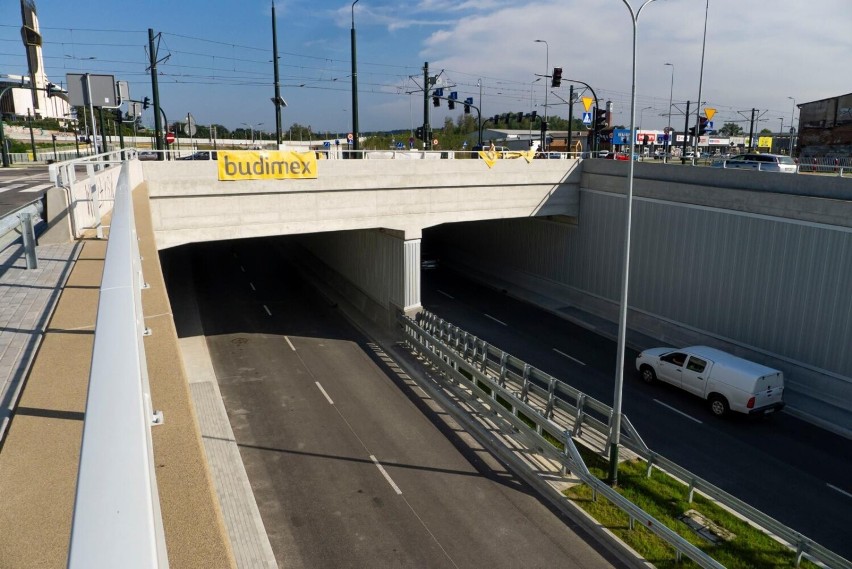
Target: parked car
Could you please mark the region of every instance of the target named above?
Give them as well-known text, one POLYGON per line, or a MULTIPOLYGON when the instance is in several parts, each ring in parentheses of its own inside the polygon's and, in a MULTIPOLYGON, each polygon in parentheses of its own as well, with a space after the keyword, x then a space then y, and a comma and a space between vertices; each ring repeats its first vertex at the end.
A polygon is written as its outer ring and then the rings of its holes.
POLYGON ((151 161, 158 160, 159 156, 157 152, 153 151, 139 151, 137 155, 140 161, 151 161))
POLYGON ((796 173, 798 169, 796 162, 790 157, 785 155, 767 154, 751 153, 738 155, 726 159, 715 161, 711 166, 720 168, 733 169, 746 169, 773 172, 792 173, 796 173))
POLYGON ((732 411, 749 414, 766 414, 781 410, 785 404, 783 400, 784 380, 782 372, 711 347, 693 346, 681 349, 653 348, 641 352, 636 359, 636 367, 643 382, 653 383, 659 380, 676 386, 708 401, 711 412, 718 417, 732 411))
POLYGON ((177 160, 218 160, 217 151, 199 151, 190 155, 177 158, 177 160))

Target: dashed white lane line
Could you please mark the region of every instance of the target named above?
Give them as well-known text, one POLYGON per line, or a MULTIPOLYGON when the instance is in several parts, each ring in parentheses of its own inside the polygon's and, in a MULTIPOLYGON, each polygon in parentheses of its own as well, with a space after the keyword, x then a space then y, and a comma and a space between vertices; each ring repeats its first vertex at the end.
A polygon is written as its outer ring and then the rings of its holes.
POLYGON ((553 351, 583 366, 586 366, 586 364, 580 360, 569 355, 559 350, 560 349, 553 348, 553 351))
POLYGON ((508 326, 507 324, 492 316, 486 313, 483 313, 485 317, 486 317, 499 324, 504 326, 508 326))
POLYGON ((296 351, 295 347, 294 346, 288 336, 285 336, 285 339, 287 343, 290 347, 292 351, 296 351))
POLYGON ((455 299, 453 296, 439 289, 437 292, 445 296, 450 299, 455 299))
POLYGON ((390 476, 376 458, 375 456, 371 455, 369 456, 384 477, 395 491, 397 495, 401 495, 402 492, 390 476))
POLYGON ((703 424, 703 422, 681 411, 662 402, 656 399, 653 399, 654 402, 659 404, 664 407, 689 419, 699 424, 703 424))
POLYGON ((324 389, 321 384, 317 381, 318 382, 315 382, 316 385, 322 393, 329 403, 330 405, 334 405, 333 401, 328 394, 324 389))
POLYGON ((49 188, 54 187, 54 184, 48 183, 49 184, 44 184, 31 187, 27 189, 20 190, 21 193, 33 193, 41 191, 49 188))
POLYGON ((244 266, 241 265, 240 268, 243 273, 245 273, 246 272, 244 266))
POLYGON ((852 494, 841 489, 827 482, 827 486, 833 490, 834 490, 850 498, 852 498, 852 494))
POLYGON ((264 310, 266 311, 269 316, 272 316, 272 314, 269 308, 265 305, 263 305, 264 310))
POLYGON ((250 286, 252 290, 252 291, 256 291, 255 285, 251 282, 249 282, 250 286))

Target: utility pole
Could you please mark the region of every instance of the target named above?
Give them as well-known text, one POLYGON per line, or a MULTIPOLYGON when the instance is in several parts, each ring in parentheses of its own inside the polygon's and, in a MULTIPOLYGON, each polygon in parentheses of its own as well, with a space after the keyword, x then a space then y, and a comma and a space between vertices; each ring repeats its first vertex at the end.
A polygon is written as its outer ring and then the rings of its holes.
POLYGON ((429 95, 430 87, 429 66, 428 62, 424 62, 424 68, 423 66, 424 76, 424 122, 423 127, 424 149, 429 150, 431 149, 431 141, 429 129, 430 122, 429 95))
POLYGON ((282 142, 281 123, 281 106, 286 104, 280 95, 279 60, 277 44, 277 29, 275 5, 273 0, 272 5, 272 23, 273 45, 274 77, 274 96, 273 101, 275 108, 276 142, 276 150, 278 150, 282 142))
POLYGON ((569 87, 569 97, 568 102, 569 106, 568 121, 567 146, 566 150, 570 153, 572 140, 573 118, 574 87, 571 84, 569 87))
MULTIPOLYGON (((154 42, 154 34, 153 29, 148 28, 149 48, 149 67, 151 75, 152 90, 153 108, 155 124, 155 148, 159 151, 163 150, 163 141, 162 124, 160 118, 160 108, 158 87, 157 64, 159 63, 157 59, 157 53, 154 42)), ((162 154, 158 154, 158 158, 162 158, 162 154)))
POLYGON ((354 10, 355 4, 360 0, 354 0, 351 6, 352 14, 351 41, 351 57, 352 79, 352 137, 352 149, 357 152, 359 149, 359 133, 358 110, 357 72, 356 41, 356 34, 354 18, 354 10))
POLYGON ((751 111, 751 115, 749 133, 749 139, 748 150, 750 153, 753 149, 753 136, 754 132, 755 114, 757 110, 753 108, 751 111))
POLYGON ((686 151, 687 145, 689 124, 690 106, 690 101, 687 101, 686 104, 685 118, 684 135, 684 139, 682 147, 682 154, 681 159, 683 165, 686 161, 686 151))

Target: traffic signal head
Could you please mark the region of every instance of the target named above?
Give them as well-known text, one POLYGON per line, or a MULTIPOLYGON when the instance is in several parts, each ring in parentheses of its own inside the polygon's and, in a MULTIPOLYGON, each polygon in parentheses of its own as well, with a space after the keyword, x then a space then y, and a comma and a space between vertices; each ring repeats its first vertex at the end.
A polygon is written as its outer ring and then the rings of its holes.
POLYGON ((46 86, 46 93, 49 98, 54 96, 59 90, 56 85, 52 83, 48 83, 46 86))
POLYGON ((519 122, 519 123, 523 121, 523 117, 524 113, 522 112, 518 112, 517 115, 517 122, 519 122))
POLYGON ((552 87, 555 88, 560 87, 562 78, 562 67, 554 67, 552 75, 552 87))
POLYGON ((606 109, 595 108, 594 121, 594 125, 596 130, 602 130, 608 127, 607 114, 606 109))
POLYGON ((147 97, 144 97, 142 102, 143 108, 143 110, 147 110, 149 108, 150 104, 150 98, 146 96, 147 97))
POLYGON ((707 125, 709 121, 709 119, 703 116, 699 116, 699 128, 698 135, 701 136, 705 134, 707 130, 707 125))
POLYGON ((455 104, 455 102, 458 98, 458 93, 454 91, 450 92, 448 100, 448 108, 453 111, 455 104))
POLYGON ((536 120, 537 116, 537 111, 533 110, 531 113, 531 119, 532 121, 536 120))
POLYGON ((115 122, 121 123, 123 120, 123 114, 122 109, 118 108, 114 110, 115 122))
POLYGON ((433 95, 432 102, 434 107, 439 107, 440 105, 440 100, 438 96, 436 94, 434 97, 433 95))
POLYGON ((415 137, 420 140, 424 140, 424 131, 422 125, 421 127, 417 127, 415 131, 415 137))
POLYGON ((473 98, 471 97, 465 98, 464 111, 465 115, 470 113, 470 107, 473 103, 473 98))

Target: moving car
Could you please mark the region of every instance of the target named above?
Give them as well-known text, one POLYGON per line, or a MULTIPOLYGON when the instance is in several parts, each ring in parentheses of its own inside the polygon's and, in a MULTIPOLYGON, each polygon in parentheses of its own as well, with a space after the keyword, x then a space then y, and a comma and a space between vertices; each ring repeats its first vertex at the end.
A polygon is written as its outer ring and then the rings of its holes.
POLYGON ((747 169, 763 171, 789 173, 796 173, 798 169, 796 162, 790 157, 785 155, 752 153, 738 155, 724 160, 720 160, 713 163, 712 167, 731 169, 747 169))
POLYGON ((659 380, 673 385, 708 401, 711 412, 718 417, 732 411, 749 414, 766 414, 781 410, 785 404, 783 400, 784 380, 782 372, 714 348, 703 346, 693 346, 681 349, 663 348, 654 348, 643 351, 637 356, 636 367, 643 382, 653 383, 659 380))

